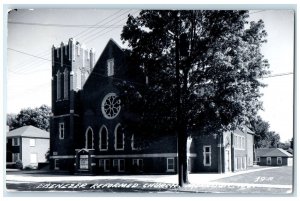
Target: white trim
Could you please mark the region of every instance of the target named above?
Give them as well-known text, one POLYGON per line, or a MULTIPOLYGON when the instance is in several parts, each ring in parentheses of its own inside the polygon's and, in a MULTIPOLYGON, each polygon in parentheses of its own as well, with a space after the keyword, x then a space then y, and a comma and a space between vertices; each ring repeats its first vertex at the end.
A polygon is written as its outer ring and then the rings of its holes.
POLYGON ((85 148, 88 149, 88 134, 89 132, 87 131, 91 130, 92 132, 92 149, 94 149, 94 135, 93 130, 90 126, 86 129, 85 136, 85 148))
POLYGON ((266 159, 266 163, 267 165, 271 165, 272 161, 271 163, 271 158, 272 157, 267 157, 266 159), (268 161, 270 161, 270 163, 268 162, 268 161), (270 160, 267 160, 269 159, 270 159, 270 160))
POLYGON ((50 159, 71 159, 76 158, 76 156, 70 155, 64 155, 66 156, 60 155, 62 156, 50 156, 50 159))
POLYGON ((165 159, 167 160, 167 167, 166 171, 169 172, 175 172, 175 159, 173 158, 169 158, 165 159), (172 160, 173 162, 173 168, 171 169, 169 169, 169 160, 172 160))
POLYGON ((102 125, 99 131, 99 150, 102 151, 107 151, 108 149, 108 130, 106 126, 104 125, 102 125), (102 134, 101 134, 103 129, 107 130, 106 131, 106 149, 102 149, 101 147, 102 143, 102 134))
MULTIPOLYGON (((62 117, 71 116, 71 114, 66 114, 64 115, 51 116, 53 117, 51 118, 58 118, 62 117)), ((79 117, 79 115, 77 114, 72 114, 73 115, 79 117)), ((74 111, 73 110, 73 112, 74 112, 74 111)))
POLYGON ((115 150, 119 151, 120 150, 124 150, 125 144, 124 140, 125 136, 123 131, 121 130, 122 131, 122 148, 117 148, 117 132, 119 127, 121 128, 119 129, 123 129, 122 128, 120 123, 118 123, 115 128, 114 131, 114 138, 115 136, 114 142, 114 146, 115 150))
MULTIPOLYGON (((112 155, 95 155, 95 158, 154 158, 159 157, 163 158, 172 157, 176 157, 179 155, 176 153, 156 153, 152 154, 130 154, 112 155)), ((187 156, 190 157, 197 157, 197 154, 195 153, 188 153, 187 156)))
MULTIPOLYGON (((104 158, 104 159, 107 158, 157 158, 155 157, 163 158, 167 158, 176 157, 179 155, 176 153, 157 153, 155 154, 132 154, 114 155, 92 155, 89 157, 94 157, 99 159, 104 158)), ((50 156, 51 159, 71 159, 77 157, 73 155, 58 155, 56 156, 50 156)), ((195 153, 190 153, 192 154, 188 154, 188 157, 197 157, 197 154, 195 153)), ((90 148, 89 150, 91 150, 90 148)))
POLYGON ((60 123, 59 124, 59 129, 58 127, 59 131, 59 139, 64 139, 65 131, 65 129, 64 122, 60 123))
POLYGON ((277 165, 282 165, 282 157, 277 157, 277 161, 277 165), (279 160, 278 159, 280 159, 281 163, 278 163, 279 160))
POLYGON ((211 166, 211 161, 212 163, 211 158, 211 145, 204 145, 203 148, 203 165, 206 166, 211 166), (206 163, 206 157, 207 153, 209 156, 209 163, 206 163), (206 148, 209 148, 209 152, 206 152, 206 148))

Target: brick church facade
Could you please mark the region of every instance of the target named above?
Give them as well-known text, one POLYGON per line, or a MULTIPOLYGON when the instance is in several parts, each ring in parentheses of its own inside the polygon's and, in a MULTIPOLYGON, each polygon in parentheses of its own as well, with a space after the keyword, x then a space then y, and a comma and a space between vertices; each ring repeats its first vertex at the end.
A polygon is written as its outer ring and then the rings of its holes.
MULTIPOLYGON (((97 62, 96 61, 94 49, 88 49, 73 39, 69 39, 68 44, 61 43, 60 47, 52 47, 52 112, 50 134, 50 168, 57 171, 69 171, 79 174, 102 174, 167 173, 177 173, 177 142, 175 137, 161 137, 145 148, 138 148, 134 134, 125 133, 122 127, 122 110, 118 96, 118 90, 113 80, 118 79, 126 80, 127 65, 123 50, 112 40, 108 42, 97 62)), ((251 131, 246 128, 232 132, 227 132, 220 136, 208 135, 203 135, 189 140, 188 166, 190 172, 224 172, 241 170, 253 165, 253 151, 254 137, 251 131)))

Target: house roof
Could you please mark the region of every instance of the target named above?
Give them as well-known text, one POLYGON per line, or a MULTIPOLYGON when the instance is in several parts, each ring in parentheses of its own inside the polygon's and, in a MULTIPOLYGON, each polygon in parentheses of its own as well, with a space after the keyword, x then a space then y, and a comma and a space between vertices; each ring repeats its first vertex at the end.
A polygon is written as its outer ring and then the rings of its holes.
POLYGON ((259 157, 292 157, 293 155, 284 150, 280 148, 260 148, 256 150, 256 155, 259 157))
POLYGON ((27 137, 44 138, 49 138, 49 132, 42 130, 41 129, 30 125, 31 126, 24 126, 13 130, 7 133, 7 137, 27 137))

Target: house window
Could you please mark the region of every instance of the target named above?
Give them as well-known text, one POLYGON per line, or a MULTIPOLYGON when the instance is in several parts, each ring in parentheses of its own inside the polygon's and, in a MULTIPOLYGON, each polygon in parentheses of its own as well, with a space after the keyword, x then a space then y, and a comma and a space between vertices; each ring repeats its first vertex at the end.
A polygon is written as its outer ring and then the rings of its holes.
POLYGON ((103 172, 109 172, 110 170, 110 160, 108 159, 100 159, 99 163, 99 167, 105 171, 103 172))
POLYGON ((99 146, 100 144, 100 150, 102 151, 106 151, 108 148, 108 132, 106 126, 103 125, 100 130, 100 135, 99 140, 100 138, 99 146))
POLYGON ((86 136, 84 137, 86 137, 85 146, 86 149, 93 149, 94 147, 93 143, 94 139, 93 135, 93 131, 91 127, 89 127, 86 132, 86 136))
POLYGON ((64 139, 64 123, 59 123, 59 139, 64 139))
POLYGON ((68 77, 69 79, 69 73, 67 69, 65 69, 64 72, 64 99, 67 100, 68 98, 68 94, 69 90, 68 85, 69 81, 68 77))
POLYGON ((113 162, 113 166, 115 170, 116 168, 118 172, 124 172, 125 170, 125 160, 123 159, 114 159, 113 162))
POLYGON ((36 164, 37 162, 37 154, 35 153, 31 153, 30 156, 30 163, 36 164))
POLYGON ((54 168, 55 170, 59 170, 59 159, 54 159, 54 168))
POLYGON ((30 139, 30 147, 34 147, 36 142, 36 140, 34 139, 30 139))
POLYGON ((12 146, 20 146, 20 138, 12 138, 12 146))
POLYGON ((57 75, 57 100, 60 100, 61 98, 61 74, 58 70, 56 77, 57 75))
POLYGON ((175 170, 175 162, 174 158, 167 158, 167 172, 174 172, 175 170))
POLYGON ((277 165, 282 165, 282 157, 277 157, 277 165))
POLYGON ((271 165, 271 157, 267 157, 267 165, 271 165))
POLYGON ((131 142, 131 146, 132 150, 137 150, 135 139, 134 133, 132 136, 131 142))
POLYGON ((107 76, 113 76, 114 74, 114 59, 111 59, 107 60, 107 76))
POLYGON ((135 171, 142 171, 143 169, 143 159, 133 159, 133 167, 135 171))
POLYGON ((260 157, 255 158, 257 159, 257 162, 260 162, 260 157))
POLYGON ((203 154, 204 160, 203 162, 204 166, 211 166, 211 147, 210 145, 208 146, 204 146, 203 149, 203 154))
POLYGON ((123 130, 121 126, 121 124, 118 124, 115 129, 115 150, 124 150, 124 134, 123 130))
POLYGON ((20 160, 20 153, 12 153, 12 162, 17 162, 15 161, 20 160))

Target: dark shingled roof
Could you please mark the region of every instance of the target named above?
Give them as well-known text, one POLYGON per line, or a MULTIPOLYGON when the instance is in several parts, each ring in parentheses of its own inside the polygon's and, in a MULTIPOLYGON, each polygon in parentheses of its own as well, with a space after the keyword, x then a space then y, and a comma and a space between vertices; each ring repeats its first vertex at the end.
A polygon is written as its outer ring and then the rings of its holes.
POLYGON ((49 132, 44 131, 39 128, 32 126, 25 126, 18 128, 11 131, 7 133, 7 137, 27 137, 44 138, 49 138, 49 132))
POLYGON ((260 148, 256 149, 256 155, 259 157, 292 157, 293 155, 284 150, 280 148, 260 148))

